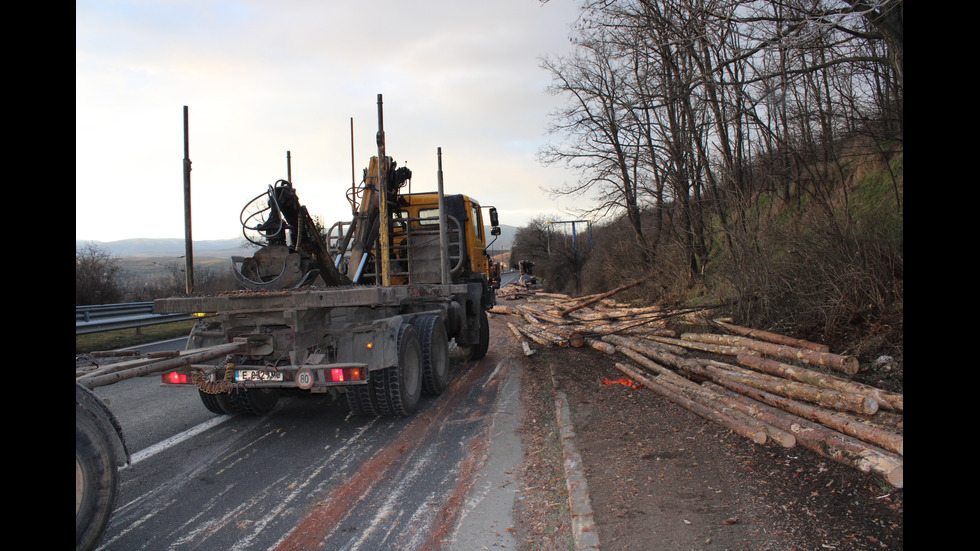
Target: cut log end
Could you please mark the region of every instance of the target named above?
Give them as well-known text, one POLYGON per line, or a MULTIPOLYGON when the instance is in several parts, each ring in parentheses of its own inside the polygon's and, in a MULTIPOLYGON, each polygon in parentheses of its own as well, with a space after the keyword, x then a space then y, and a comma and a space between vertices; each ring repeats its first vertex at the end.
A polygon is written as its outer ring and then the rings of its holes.
POLYGON ((886 473, 884 477, 886 481, 894 487, 899 489, 903 488, 904 484, 904 477, 903 466, 899 466, 886 473))
POLYGON ((865 397, 862 403, 862 412, 868 415, 872 415, 878 411, 879 407, 879 402, 875 398, 871 397, 865 397))

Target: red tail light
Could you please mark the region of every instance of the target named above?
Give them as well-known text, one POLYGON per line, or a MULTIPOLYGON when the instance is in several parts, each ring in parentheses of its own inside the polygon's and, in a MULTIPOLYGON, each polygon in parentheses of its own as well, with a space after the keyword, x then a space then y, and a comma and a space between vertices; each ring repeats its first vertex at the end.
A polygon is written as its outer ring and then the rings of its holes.
POLYGON ((163 373, 161 376, 162 383, 167 384, 188 384, 190 381, 188 375, 178 372, 174 371, 174 372, 163 373))

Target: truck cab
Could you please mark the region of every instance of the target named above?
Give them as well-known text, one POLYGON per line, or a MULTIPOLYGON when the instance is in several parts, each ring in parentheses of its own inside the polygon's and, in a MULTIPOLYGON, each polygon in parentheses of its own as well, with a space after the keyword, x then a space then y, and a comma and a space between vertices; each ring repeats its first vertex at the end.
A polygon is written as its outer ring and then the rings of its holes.
MULTIPOLYGON (((438 193, 401 194, 396 202, 397 208, 393 213, 393 239, 399 268, 394 273, 398 284, 419 283, 440 283, 439 265, 441 261, 439 249, 439 210, 438 193)), ((480 204, 469 196, 458 194, 444 196, 447 224, 446 230, 451 283, 464 283, 489 280, 490 260, 486 252, 486 240, 483 215, 480 204)), ((494 209, 491 213, 491 218, 496 218, 494 209)))

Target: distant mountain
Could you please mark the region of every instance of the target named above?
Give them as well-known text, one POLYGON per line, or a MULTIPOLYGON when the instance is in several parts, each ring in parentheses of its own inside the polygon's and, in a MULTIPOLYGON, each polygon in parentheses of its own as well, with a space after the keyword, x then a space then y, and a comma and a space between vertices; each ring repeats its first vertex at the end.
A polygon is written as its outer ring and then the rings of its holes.
POLYGON ((485 226, 485 235, 488 243, 493 251, 499 252, 504 250, 509 251, 512 246, 515 233, 518 228, 506 225, 500 225, 501 235, 494 240, 494 236, 490 235, 490 226, 485 226))
MULTIPOLYGON (((105 242, 76 240, 76 249, 91 243, 105 250, 112 256, 122 258, 147 257, 182 257, 185 253, 185 244, 184 239, 176 238, 166 238, 158 239, 138 238, 105 242)), ((250 257, 255 247, 249 247, 243 237, 234 239, 194 241, 192 253, 196 257, 226 257, 242 255, 250 257)))
MULTIPOLYGON (((109 255, 120 258, 169 257, 177 258, 185 254, 184 240, 179 238, 164 238, 160 239, 136 238, 108 242, 76 240, 76 249, 92 243, 107 251, 109 255)), ((232 239, 194 241, 193 252, 195 258, 228 258, 232 256, 251 256, 256 248, 250 245, 244 238, 234 238, 232 239)), ((488 226, 484 229, 493 253, 510 251, 517 227, 501 225, 501 234, 495 242, 488 226)))

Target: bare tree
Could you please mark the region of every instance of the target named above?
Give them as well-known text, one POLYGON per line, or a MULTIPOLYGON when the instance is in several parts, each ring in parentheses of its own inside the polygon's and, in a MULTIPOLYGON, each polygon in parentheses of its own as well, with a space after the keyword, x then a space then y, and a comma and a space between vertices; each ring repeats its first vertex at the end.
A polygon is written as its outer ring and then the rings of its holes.
POLYGON ((76 248, 76 306, 106 304, 116 302, 121 298, 121 291, 118 280, 119 266, 117 260, 106 250, 93 243, 88 243, 80 248, 76 248))

